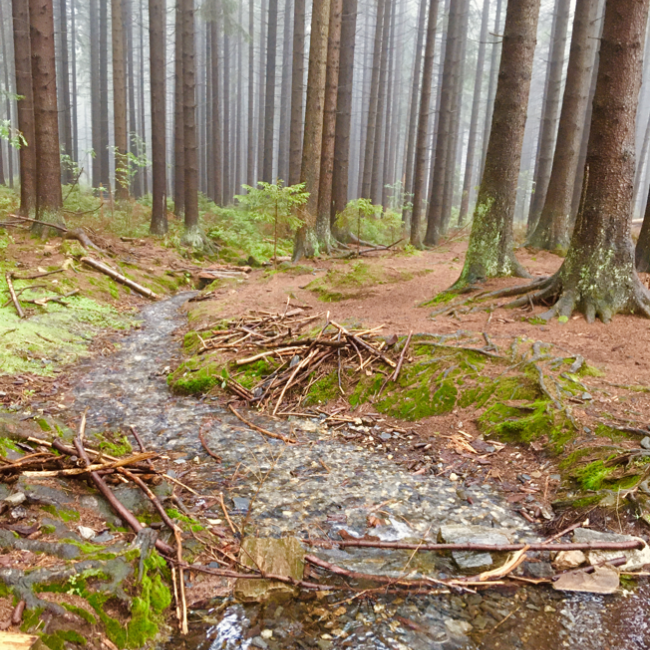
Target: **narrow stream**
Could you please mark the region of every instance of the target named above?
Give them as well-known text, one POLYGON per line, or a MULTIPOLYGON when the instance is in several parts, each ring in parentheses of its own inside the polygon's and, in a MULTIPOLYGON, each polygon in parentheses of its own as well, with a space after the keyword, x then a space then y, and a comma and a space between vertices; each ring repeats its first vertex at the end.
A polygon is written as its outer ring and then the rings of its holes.
MULTIPOLYGON (((537 538, 529 527, 489 484, 464 487, 443 477, 414 476, 381 455, 334 438, 317 420, 288 422, 252 416, 261 426, 287 435, 293 431, 304 444, 292 446, 266 438, 249 429, 213 400, 174 396, 167 390, 166 375, 181 351, 172 334, 185 320, 179 309, 189 294, 148 305, 142 312, 142 326, 121 340, 121 348, 114 355, 87 362, 86 373, 75 388, 75 411, 87 409, 89 430, 118 430, 133 425, 151 450, 174 453, 178 475, 191 476, 203 495, 225 493, 238 522, 248 514, 248 524, 259 537, 337 537, 341 528, 360 536, 369 533, 384 539, 435 538, 441 524, 486 525, 517 540, 537 538), (203 425, 209 447, 224 459, 220 465, 211 460, 200 445, 198 431, 203 425), (369 530, 368 515, 380 517, 386 524, 369 530)), ((498 593, 380 596, 343 602, 340 593, 315 602, 308 599, 266 607, 225 603, 215 609, 193 612, 190 637, 172 639, 167 648, 235 649, 354 648, 373 650, 450 650, 454 648, 539 649, 564 647, 588 650, 650 649, 647 608, 650 590, 645 584, 634 592, 613 596, 565 595, 542 586, 498 593), (325 612, 315 616, 315 607, 325 612)), ((439 578, 455 571, 449 558, 365 549, 309 550, 323 558, 350 569, 396 577, 416 570, 439 578)), ((207 517, 222 518, 220 509, 207 510, 207 517)))

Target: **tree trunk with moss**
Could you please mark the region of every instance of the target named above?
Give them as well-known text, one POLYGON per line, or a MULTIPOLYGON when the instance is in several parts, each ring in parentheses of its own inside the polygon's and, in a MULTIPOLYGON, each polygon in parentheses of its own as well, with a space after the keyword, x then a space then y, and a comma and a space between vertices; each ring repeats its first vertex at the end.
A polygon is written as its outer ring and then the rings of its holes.
POLYGON ((323 126, 326 70, 330 4, 330 0, 314 0, 312 15, 306 107, 300 182, 305 183, 305 189, 309 194, 309 198, 302 212, 301 216, 305 223, 297 232, 294 246, 293 259, 297 262, 302 256, 310 258, 319 253, 319 246, 326 243, 325 238, 329 229, 329 214, 327 218, 327 228, 323 227, 322 219, 318 218, 318 204, 323 126))
POLYGON ((545 303, 553 300, 555 305, 541 316, 547 319, 556 315, 566 320, 575 309, 584 313, 589 323, 599 316, 606 323, 617 312, 638 313, 650 317, 650 294, 641 282, 635 269, 634 251, 630 236, 635 168, 635 124, 642 72, 644 39, 650 0, 608 0, 605 10, 600 61, 593 105, 593 114, 586 161, 583 194, 567 257, 558 272, 543 283, 537 283, 535 295, 522 297, 515 305, 530 300, 545 303))
MULTIPOLYGON (((40 221, 59 224, 63 223, 61 211, 62 207, 61 173, 59 139, 57 93, 56 82, 53 8, 51 0, 29 0, 32 86, 34 107, 36 166, 36 218, 40 221)), ((35 230, 41 231, 37 223, 35 230)))
POLYGON ((496 92, 493 118, 484 171, 474 213, 474 219, 464 266, 461 276, 453 287, 459 289, 490 277, 514 275, 527 278, 527 274, 515 257, 513 247, 513 222, 521 157, 535 46, 540 0, 509 0, 507 8, 498 85, 496 92))
POLYGON ((566 251, 570 241, 571 207, 573 196, 573 190, 585 125, 583 118, 585 114, 589 97, 592 69, 595 63, 595 54, 599 28, 597 17, 598 3, 591 0, 577 0, 574 18, 571 47, 557 140, 552 169, 544 206, 534 231, 529 240, 530 245, 541 249, 566 251))

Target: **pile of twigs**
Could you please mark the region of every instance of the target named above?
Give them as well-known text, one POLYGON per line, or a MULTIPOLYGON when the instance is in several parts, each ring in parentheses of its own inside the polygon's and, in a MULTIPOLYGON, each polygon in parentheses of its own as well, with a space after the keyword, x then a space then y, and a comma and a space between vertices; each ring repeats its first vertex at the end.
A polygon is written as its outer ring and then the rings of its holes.
POLYGON ((304 333, 307 327, 322 319, 322 314, 306 315, 304 309, 286 310, 281 314, 258 312, 229 324, 227 329, 215 330, 209 338, 201 339, 202 348, 199 352, 218 351, 238 354, 230 363, 231 374, 224 381, 228 390, 239 399, 258 406, 261 411, 271 411, 273 415, 290 415, 302 404, 313 384, 336 369, 340 394, 345 395, 343 375, 353 373, 380 373, 386 377, 396 379, 403 361, 403 355, 397 362, 387 355, 387 340, 377 335, 382 326, 364 330, 351 330, 331 320, 327 313, 325 325, 314 333, 304 333), (269 364, 269 373, 249 389, 237 380, 247 373, 246 368, 263 360, 269 364))

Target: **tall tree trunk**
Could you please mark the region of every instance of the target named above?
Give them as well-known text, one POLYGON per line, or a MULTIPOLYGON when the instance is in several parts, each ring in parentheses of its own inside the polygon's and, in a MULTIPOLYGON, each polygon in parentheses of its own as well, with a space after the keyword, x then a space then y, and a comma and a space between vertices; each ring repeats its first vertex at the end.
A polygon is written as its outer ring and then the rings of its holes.
POLYGON ((284 25, 282 59, 281 93, 280 100, 280 112, 278 158, 278 168, 277 177, 286 182, 288 178, 289 134, 290 111, 291 59, 291 0, 285 0, 284 13, 284 25))
MULTIPOLYGON (((128 152, 135 156, 140 152, 137 143, 137 117, 135 99, 135 77, 133 43, 133 0, 123 0, 122 10, 124 34, 125 76, 128 104, 128 115, 127 142, 128 152)), ((135 196, 142 196, 142 187, 141 170, 137 169, 130 179, 130 191, 135 196)))
POLYGON ((560 111, 563 68, 570 9, 571 4, 570 0, 556 0, 556 23, 554 31, 554 37, 550 50, 550 66, 548 84, 545 100, 544 119, 541 126, 539 156, 539 164, 535 181, 535 187, 528 219, 530 229, 534 228, 538 221, 543 208, 549 184, 560 111))
POLYGON ((223 154, 222 158, 223 170, 223 200, 224 204, 229 204, 232 199, 231 171, 228 159, 231 141, 230 134, 230 37, 224 28, 224 38, 223 49, 224 53, 223 64, 223 129, 222 148, 223 154))
POLYGON ((499 68, 502 43, 500 35, 502 6, 502 0, 497 0, 494 28, 493 34, 495 39, 492 44, 489 81, 486 108, 486 117, 483 132, 482 152, 479 173, 479 178, 482 178, 484 171, 488 145, 493 116, 495 96, 497 84, 497 75, 499 68))
POLYGON ((463 105, 464 76, 469 14, 469 0, 465 0, 461 5, 460 28, 453 67, 453 82, 454 86, 450 125, 450 133, 448 145, 447 164, 448 168, 445 178, 441 218, 441 232, 445 233, 448 231, 455 193, 457 166, 457 161, 461 156, 459 148, 461 116, 463 105))
POLYGON ((273 151, 275 92, 275 79, 278 9, 278 0, 269 0, 268 17, 268 31, 266 65, 266 86, 264 120, 264 151, 262 173, 262 180, 269 183, 273 182, 273 151))
MULTIPOLYGON (((6 113, 6 119, 11 124, 11 112, 12 94, 9 81, 10 61, 8 56, 7 39, 7 35, 8 31, 4 19, 4 7, 0 1, 0 28, 2 31, 2 56, 4 71, 5 101, 6 113)), ((8 175, 9 187, 13 188, 13 148, 9 142, 7 148, 8 154, 7 158, 8 168, 8 175)))
POLYGON ((375 139, 380 86, 379 82, 381 63, 383 28, 387 0, 378 0, 372 63, 372 73, 370 85, 370 94, 367 123, 367 133, 365 143, 365 152, 363 166, 363 181, 360 195, 365 198, 371 198, 371 192, 373 165, 373 158, 375 150, 375 139))
POLYGON ((616 312, 641 313, 650 318, 650 294, 641 282, 635 269, 634 250, 630 243, 630 233, 635 165, 635 124, 641 80, 643 46, 648 15, 649 0, 608 0, 606 4, 600 57, 585 171, 585 187, 567 256, 560 270, 545 283, 538 286, 539 291, 531 297, 534 302, 556 300, 554 306, 541 317, 550 318, 555 315, 568 319, 574 309, 579 309, 591 323, 597 316, 607 323, 616 312))
POLYGON ((152 153, 152 211, 150 229, 151 234, 162 235, 166 233, 168 229, 166 206, 166 72, 165 64, 166 58, 165 46, 166 36, 166 13, 165 0, 149 0, 149 31, 150 63, 152 153))
POLYGON ((370 197, 375 205, 381 203, 381 169, 383 138, 383 126, 385 114, 387 82, 386 84, 388 61, 389 37, 395 0, 384 0, 385 4, 382 30, 381 47, 380 70, 377 103, 377 114, 373 139, 374 147, 372 155, 370 197))
POLYGON ((305 19, 305 0, 294 0, 294 13, 292 63, 291 100, 289 158, 289 174, 288 181, 291 186, 300 182, 300 176, 302 156, 303 116, 304 61, 305 19))
POLYGON ((79 135, 78 120, 78 108, 77 97, 78 93, 77 84, 77 63, 76 46, 77 40, 76 17, 76 7, 75 0, 70 0, 71 32, 71 72, 72 76, 71 80, 72 88, 71 104, 72 122, 72 157, 75 162, 79 162, 79 152, 78 139, 79 135))
POLYGON ((427 23, 426 43, 423 62, 422 89, 420 100, 417 134, 415 142, 415 162, 414 169, 413 202, 410 239, 412 245, 418 248, 422 248, 421 217, 423 210, 424 185, 425 181, 427 148, 429 131, 429 120, 431 101, 431 94, 438 8, 438 0, 429 0, 429 12, 427 23))
MULTIPOLYGON (((35 140, 37 172, 36 217, 39 221, 59 224, 63 222, 61 214, 62 202, 61 179, 55 58, 55 40, 52 2, 47 0, 29 0, 30 32, 35 133, 35 140)), ((46 228, 42 234, 48 234, 46 228)))
POLYGON ((13 34, 15 67, 16 93, 20 98, 18 102, 18 126, 27 144, 19 149, 21 188, 21 200, 20 211, 23 216, 33 217, 36 207, 37 181, 36 177, 37 169, 35 138, 34 107, 33 98, 29 6, 28 0, 12 0, 13 34))
POLYGON ((418 103, 420 87, 420 80, 423 60, 422 51, 424 39, 425 21, 425 15, 427 0, 421 0, 419 5, 417 25, 417 36, 414 57, 413 74, 410 95, 409 112, 404 166, 405 170, 404 177, 404 194, 405 198, 411 197, 411 206, 409 210, 407 201, 402 211, 402 218, 405 223, 409 222, 412 206, 415 142, 416 131, 418 122, 418 103))
MULTIPOLYGON (((234 149, 235 155, 235 160, 234 165, 235 175, 234 184, 236 193, 240 192, 242 182, 242 143, 243 139, 242 132, 243 121, 242 108, 243 86, 243 70, 242 39, 240 34, 237 39, 236 52, 237 59, 236 70, 236 80, 237 85, 236 90, 235 115, 236 120, 235 132, 236 140, 234 149)), ((242 4, 239 2, 238 11, 238 24, 242 25, 242 4)))
MULTIPOLYGON (((140 24, 140 28, 139 32, 140 38, 139 48, 140 52, 139 104, 140 118, 140 130, 139 153, 146 157, 147 155, 147 137, 145 99, 145 58, 144 35, 145 31, 144 20, 144 6, 145 0, 139 0, 140 24)), ((148 169, 144 166, 141 170, 142 186, 142 191, 144 195, 149 194, 148 169)))
POLYGON ((459 289, 490 277, 510 275, 528 276, 516 259, 513 250, 513 221, 522 148, 534 55, 540 0, 508 0, 503 41, 503 48, 486 164, 474 213, 474 219, 463 271, 455 286, 459 289))
MULTIPOLYGON (((219 59, 219 31, 218 12, 215 10, 210 23, 212 42, 211 54, 212 62, 211 68, 212 82, 212 95, 211 99, 212 105, 213 135, 214 133, 213 150, 213 159, 211 162, 211 167, 214 178, 214 199, 217 205, 223 204, 222 161, 222 136, 221 121, 219 59)), ((213 6, 216 8, 216 1, 213 6)))
MULTIPOLYGON (((363 61, 363 78, 360 90, 360 96, 359 105, 360 113, 359 136, 358 159, 357 164, 358 170, 356 191, 354 196, 358 198, 362 196, 363 185, 366 143, 368 128, 368 123, 371 101, 371 97, 370 88, 373 68, 371 63, 373 54, 369 36, 371 28, 371 11, 367 10, 364 28, 365 37, 363 61)), ((378 14, 374 17, 378 18, 378 14)))
POLYGON ((323 128, 323 115, 325 91, 330 0, 314 0, 312 12, 304 136, 300 182, 305 183, 305 189, 310 195, 303 211, 304 225, 297 231, 293 257, 295 262, 303 256, 312 257, 319 252, 316 235, 318 214, 318 198, 323 128))
POLYGON ((335 133, 334 166, 332 184, 333 199, 330 222, 333 227, 337 215, 344 211, 348 201, 348 192, 350 149, 350 139, 355 49, 358 6, 357 0, 343 0, 342 9, 341 38, 335 133))
POLYGON ((195 77, 196 73, 195 48, 195 15, 194 0, 181 0, 182 18, 183 99, 184 139, 185 154, 184 158, 185 168, 184 220, 185 232, 182 241, 197 248, 203 248, 203 240, 199 228, 198 185, 198 151, 196 117, 196 98, 195 77))
POLYGON ((92 186, 98 188, 102 180, 102 158, 100 154, 101 146, 101 125, 100 70, 99 37, 100 26, 99 21, 99 9, 98 0, 89 0, 90 71, 91 111, 91 140, 93 152, 92 161, 92 186))
POLYGON ((342 13, 342 0, 331 0, 329 20, 327 54, 326 75, 321 161, 318 197, 318 213, 316 233, 320 249, 329 252, 331 248, 331 225, 330 218, 332 203, 332 188, 334 160, 336 117, 341 41, 342 13))
POLYGON ((249 23, 248 34, 249 38, 248 59, 248 104, 247 111, 248 115, 247 126, 248 131, 247 138, 247 168, 246 183, 251 187, 255 182, 255 147, 253 146, 254 138, 254 99, 255 95, 254 90, 255 85, 254 82, 254 0, 249 0, 249 23))
POLYGON ((478 119, 480 110, 483 81, 488 24, 490 9, 490 0, 484 0, 476 68, 476 72, 468 139, 468 145, 463 186, 459 216, 459 225, 463 226, 467 219, 473 184, 476 147, 478 131, 478 119))
POLYGON ((577 0, 574 17, 571 45, 565 88, 557 136, 557 143, 545 202, 539 219, 529 241, 530 245, 549 250, 566 250, 570 240, 571 208, 573 189, 585 124, 583 119, 587 106, 599 30, 597 19, 598 3, 590 0, 577 0))
POLYGON ((127 95, 124 47, 125 40, 124 35, 123 5, 122 0, 112 0, 112 46, 113 68, 113 98, 115 158, 115 198, 119 201, 127 199, 129 195, 128 148, 127 123, 127 95))
POLYGON ((265 66, 267 58, 267 48, 266 41, 267 31, 265 28, 265 19, 267 15, 267 0, 262 0, 260 16, 260 41, 258 77, 259 81, 257 144, 257 169, 256 180, 263 180, 264 147, 265 141, 265 111, 266 107, 265 96, 266 85, 265 66))
POLYGON ((183 70, 183 17, 182 0, 176 0, 175 27, 175 45, 174 60, 175 64, 174 77, 175 81, 174 92, 174 212, 177 217, 184 215, 185 187, 185 156, 184 133, 184 94, 183 81, 184 77, 183 70))
POLYGON ((463 9, 467 0, 460 0, 451 3, 440 92, 440 103, 436 141, 436 148, 431 186, 429 190, 430 200, 428 210, 426 235, 424 241, 426 245, 437 245, 443 231, 444 215, 445 182, 448 174, 453 174, 452 168, 454 157, 451 151, 453 112, 455 98, 456 80, 456 66, 459 61, 458 51, 460 44, 460 34, 462 22, 463 9))
POLYGON ((100 135, 99 150, 97 155, 101 157, 101 177, 100 181, 105 191, 110 192, 111 185, 110 180, 109 139, 109 103, 108 80, 108 0, 99 0, 99 47, 100 99, 100 135))

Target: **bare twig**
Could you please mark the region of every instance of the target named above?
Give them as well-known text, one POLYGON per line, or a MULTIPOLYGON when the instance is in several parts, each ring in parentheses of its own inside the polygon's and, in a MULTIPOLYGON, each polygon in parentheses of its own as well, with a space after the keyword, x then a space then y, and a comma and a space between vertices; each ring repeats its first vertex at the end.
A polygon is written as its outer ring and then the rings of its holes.
POLYGON ((17 296, 13 285, 11 273, 7 272, 5 275, 6 281, 11 298, 12 301, 19 317, 19 318, 24 319, 26 315, 21 305, 17 296))
POLYGON ((228 406, 230 411, 241 421, 249 427, 255 431, 261 434, 272 438, 281 440, 289 444, 296 444, 296 441, 279 434, 272 432, 257 426, 246 419, 230 404, 228 406))

